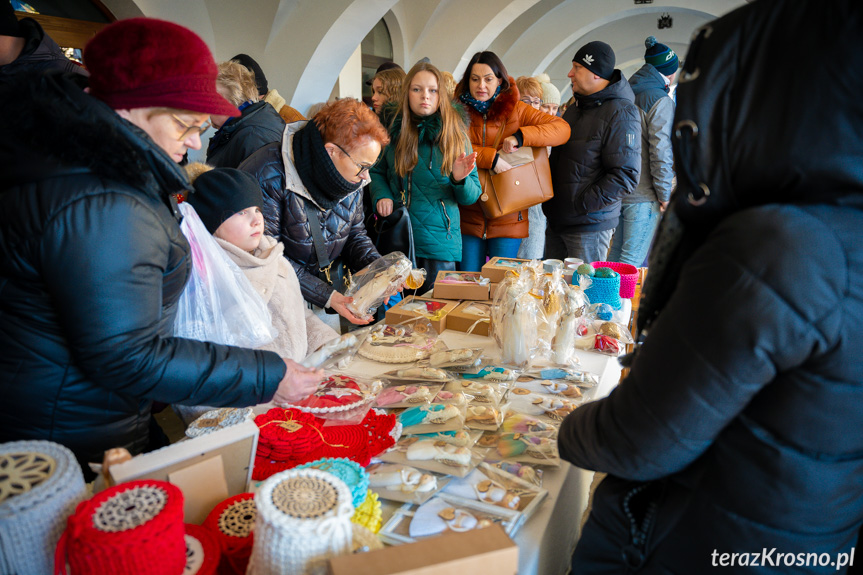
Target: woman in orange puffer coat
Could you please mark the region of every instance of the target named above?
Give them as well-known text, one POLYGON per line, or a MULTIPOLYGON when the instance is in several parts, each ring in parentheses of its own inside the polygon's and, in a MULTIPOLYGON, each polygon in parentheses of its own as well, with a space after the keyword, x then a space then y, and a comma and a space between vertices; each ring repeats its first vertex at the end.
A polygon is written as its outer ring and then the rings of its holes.
MULTIPOLYGON (((501 173, 513 167, 500 157, 500 153, 510 153, 522 146, 538 147, 563 145, 571 135, 569 125, 560 118, 546 114, 519 100, 519 92, 498 56, 491 51, 476 53, 467 66, 465 74, 456 88, 456 98, 465 105, 470 122, 469 135, 473 148, 477 153, 476 167, 501 173), (494 146, 501 128, 503 132, 496 149, 494 146)), ((529 235, 527 209, 494 219, 485 218, 479 203, 460 207, 463 246, 460 270, 479 271, 488 256, 516 257, 521 240, 529 235)))

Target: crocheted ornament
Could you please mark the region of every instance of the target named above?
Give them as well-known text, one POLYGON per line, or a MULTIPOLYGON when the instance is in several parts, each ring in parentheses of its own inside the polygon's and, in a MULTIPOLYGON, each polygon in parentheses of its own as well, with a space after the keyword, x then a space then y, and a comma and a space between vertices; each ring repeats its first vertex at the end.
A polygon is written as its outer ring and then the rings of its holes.
POLYGON ((217 430, 226 428, 244 422, 253 412, 253 408, 223 408, 208 411, 199 417, 189 425, 185 432, 186 436, 192 438, 197 437, 211 433, 217 430))
POLYGON ((221 552, 219 573, 235 573, 239 575, 245 574, 252 548, 257 511, 252 493, 243 493, 229 498, 220 503, 209 513, 202 526, 213 534, 221 552))
POLYGON ((368 474, 361 466, 354 462, 345 458, 324 458, 297 467, 296 469, 317 469, 329 473, 342 480, 348 487, 351 491, 352 497, 352 503, 355 508, 360 506, 366 498, 369 482, 369 478, 368 474))
POLYGON ((0 445, 0 558, 0 572, 24 575, 39 575, 50 572, 53 566, 52 554, 65 527, 67 518, 87 495, 86 487, 81 469, 72 452, 65 447, 48 441, 16 441, 0 445))
POLYGON ((151 480, 127 482, 110 488, 79 504, 74 514, 69 517, 67 528, 58 544, 55 556, 55 573, 66 573, 66 561, 75 575, 103 574, 122 575, 143 574, 148 575, 181 574, 186 564, 185 528, 183 522, 183 496, 178 487, 166 482, 151 480))
POLYGON ((212 575, 216 573, 220 560, 220 552, 219 543, 211 532, 204 527, 192 524, 185 524, 186 533, 185 537, 186 549, 186 565, 182 575, 212 575))
POLYGON ((417 322, 412 327, 404 326, 379 325, 374 328, 358 350, 360 356, 383 363, 408 363, 427 357, 435 349, 445 349, 445 344, 438 341, 438 337, 427 323, 417 322))
POLYGON ((314 469, 296 469, 280 473, 266 480, 255 497, 258 513, 255 529, 255 540, 247 574, 284 575, 313 572, 326 569, 326 561, 329 557, 349 553, 352 547, 353 535, 350 519, 354 512, 348 487, 333 475, 314 469))
POLYGON ((355 506, 355 512, 351 520, 354 523, 364 527, 373 533, 378 533, 381 527, 382 521, 382 506, 379 500, 378 494, 368 489, 365 499, 359 506, 355 506))
POLYGON ((291 406, 299 410, 315 414, 341 412, 356 408, 372 399, 358 384, 355 380, 345 376, 336 375, 330 377, 321 384, 316 392, 301 401, 291 402, 291 406))

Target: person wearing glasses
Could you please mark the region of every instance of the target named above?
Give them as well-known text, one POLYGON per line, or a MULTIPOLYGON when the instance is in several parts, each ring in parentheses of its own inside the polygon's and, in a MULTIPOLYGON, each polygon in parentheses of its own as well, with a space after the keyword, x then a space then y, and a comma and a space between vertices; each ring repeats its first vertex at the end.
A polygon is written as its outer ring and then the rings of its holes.
POLYGON ((212 115, 211 118, 217 131, 209 141, 206 157, 208 164, 214 167, 236 168, 253 153, 268 143, 280 141, 285 127, 285 122, 276 110, 259 96, 254 73, 237 61, 227 61, 219 64, 219 71, 216 84, 218 92, 229 102, 240 110, 241 116, 212 115))
POLYGON ((289 123, 280 144, 264 147, 241 164, 239 168, 256 176, 264 192, 264 214, 267 234, 276 238, 285 245, 285 255, 293 266, 306 302, 338 314, 357 326, 368 323, 352 314, 345 306, 352 300, 344 296, 343 270, 358 271, 380 257, 366 231, 363 219, 362 187, 370 181, 369 171, 376 163, 389 138, 374 112, 358 100, 347 98, 326 104, 310 121, 289 123))
POLYGON ((72 77, 61 72, 19 75, 15 83, 0 86, 0 131, 20 135, 0 146, 0 335, 0 441, 49 440, 71 448, 89 478, 94 477, 86 462, 102 461, 105 450, 122 446, 135 455, 167 442, 151 415, 153 402, 237 407, 301 399, 314 390, 322 375, 270 351, 251 350, 173 337, 173 327, 178 301, 188 279, 192 262, 189 244, 181 231, 176 196, 190 193, 189 179, 178 164, 187 149, 200 149, 200 136, 211 114, 238 115, 238 111, 216 92, 216 64, 206 44, 190 30, 166 21, 136 17, 111 24, 95 35, 85 47, 84 59, 90 72, 89 94, 82 91, 72 77))

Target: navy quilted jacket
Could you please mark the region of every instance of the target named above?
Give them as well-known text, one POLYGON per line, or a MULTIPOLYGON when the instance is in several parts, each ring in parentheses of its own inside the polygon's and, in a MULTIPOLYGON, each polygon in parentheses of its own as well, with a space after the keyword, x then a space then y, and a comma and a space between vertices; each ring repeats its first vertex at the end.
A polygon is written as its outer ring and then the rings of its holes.
POLYGON ((277 238, 285 245, 285 255, 296 271, 304 298, 318 307, 324 307, 334 289, 318 277, 319 266, 304 204, 310 201, 319 213, 323 238, 330 261, 341 257, 352 271, 358 271, 380 257, 366 231, 363 220, 362 189, 348 195, 331 209, 325 210, 313 202, 294 167, 292 147, 293 135, 305 126, 306 122, 297 122, 286 125, 282 146, 267 145, 238 166, 257 178, 263 189, 266 233, 277 238), (288 150, 284 156, 282 150, 288 150))

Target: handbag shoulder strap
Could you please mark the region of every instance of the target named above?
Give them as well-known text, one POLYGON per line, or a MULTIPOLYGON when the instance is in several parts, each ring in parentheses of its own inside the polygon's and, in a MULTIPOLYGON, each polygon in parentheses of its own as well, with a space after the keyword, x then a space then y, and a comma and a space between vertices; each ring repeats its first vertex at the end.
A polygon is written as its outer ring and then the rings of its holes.
POLYGON ((506 121, 505 118, 502 122, 497 134, 494 142, 493 149, 497 150, 502 140, 502 136, 504 129, 506 125, 506 121))
POLYGON ((320 219, 318 215, 316 207, 312 205, 309 201, 302 199, 305 212, 309 223, 310 231, 312 237, 314 248, 318 261, 318 266, 321 271, 328 269, 331 263, 326 248, 322 233, 320 219))

